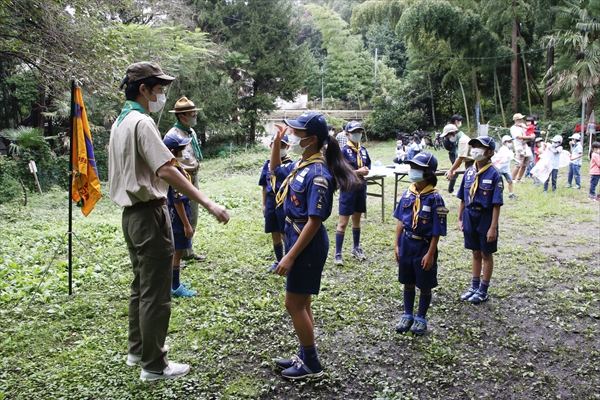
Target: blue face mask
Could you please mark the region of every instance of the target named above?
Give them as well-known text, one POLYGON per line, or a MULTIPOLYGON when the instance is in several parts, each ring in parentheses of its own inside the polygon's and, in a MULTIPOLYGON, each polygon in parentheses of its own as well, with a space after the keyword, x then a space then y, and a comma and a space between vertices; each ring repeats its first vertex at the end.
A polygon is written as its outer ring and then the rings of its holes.
POLYGON ((411 168, 409 171, 408 175, 410 182, 419 182, 423 181, 423 172, 424 171, 411 168))

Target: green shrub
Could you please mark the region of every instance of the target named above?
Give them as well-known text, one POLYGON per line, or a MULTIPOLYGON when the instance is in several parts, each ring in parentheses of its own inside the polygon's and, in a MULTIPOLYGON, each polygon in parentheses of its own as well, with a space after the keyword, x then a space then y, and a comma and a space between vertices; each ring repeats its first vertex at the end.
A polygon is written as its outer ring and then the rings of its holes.
POLYGON ((0 204, 6 203, 16 199, 21 199, 23 195, 22 192, 22 188, 18 180, 19 179, 18 172, 18 165, 16 161, 5 157, 0 157, 0 204))

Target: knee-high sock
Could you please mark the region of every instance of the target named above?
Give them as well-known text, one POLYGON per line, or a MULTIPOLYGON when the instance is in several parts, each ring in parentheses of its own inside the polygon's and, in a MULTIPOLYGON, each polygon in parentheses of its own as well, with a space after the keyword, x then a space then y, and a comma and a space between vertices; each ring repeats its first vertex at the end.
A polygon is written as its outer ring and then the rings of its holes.
POLYGON ((277 261, 281 261, 281 260, 283 257, 283 242, 281 242, 281 243, 273 245, 274 250, 277 261))
POLYGON ((415 288, 413 287, 408 289, 404 288, 403 294, 404 306, 404 310, 406 314, 413 315, 414 313, 414 304, 416 295, 415 288))
POLYGON ((175 290, 181 285, 180 278, 180 266, 173 266, 173 274, 172 285, 172 289, 175 290))
POLYGON ((344 232, 336 231, 336 236, 335 234, 336 242, 336 254, 341 254, 342 252, 342 248, 345 234, 344 232))
POLYGON ((354 229, 353 227, 352 231, 353 237, 353 246, 354 248, 359 247, 360 242, 361 228, 358 228, 354 229))
POLYGON ((418 311, 417 316, 423 318, 425 318, 431 302, 432 298, 432 294, 431 290, 427 290, 429 291, 421 291, 419 301, 418 311))

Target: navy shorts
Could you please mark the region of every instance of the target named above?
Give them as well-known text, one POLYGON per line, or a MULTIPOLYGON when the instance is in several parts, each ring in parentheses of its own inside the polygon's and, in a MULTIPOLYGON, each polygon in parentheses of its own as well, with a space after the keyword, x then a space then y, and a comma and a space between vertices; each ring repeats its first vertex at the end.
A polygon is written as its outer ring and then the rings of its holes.
POLYGON ((346 192, 340 191, 339 200, 339 215, 350 216, 356 213, 364 213, 367 211, 366 206, 367 189, 366 182, 364 182, 360 188, 350 192, 346 192))
POLYGON ((186 238, 184 232, 173 232, 174 242, 174 249, 177 250, 183 250, 192 248, 192 238, 186 238))
POLYGON ((497 240, 487 243, 487 233, 492 221, 492 210, 483 210, 465 209, 463 212, 463 228, 465 248, 472 250, 479 250, 487 254, 491 254, 497 252, 497 240))
MULTIPOLYGON (((327 233, 323 225, 319 230, 307 246, 296 259, 292 267, 287 276, 286 285, 286 291, 297 294, 319 294, 322 272, 326 261, 329 248, 329 241, 327 233)), ((289 222, 286 226, 286 245, 288 252, 299 236, 289 222)))
POLYGON ((423 270, 421 262, 429 248, 429 241, 409 238, 403 233, 399 241, 399 270, 398 279, 400 283, 410 285, 415 284, 421 290, 429 290, 438 286, 437 275, 437 264, 438 252, 436 251, 434 255, 434 262, 432 268, 427 271, 423 270))
POLYGON ((265 233, 269 233, 276 232, 285 233, 285 213, 283 207, 280 207, 275 210, 271 210, 267 209, 265 217, 265 233))
POLYGON ((506 172, 502 172, 504 173, 501 173, 503 177, 504 177, 507 182, 508 183, 509 183, 513 181, 510 173, 506 172))

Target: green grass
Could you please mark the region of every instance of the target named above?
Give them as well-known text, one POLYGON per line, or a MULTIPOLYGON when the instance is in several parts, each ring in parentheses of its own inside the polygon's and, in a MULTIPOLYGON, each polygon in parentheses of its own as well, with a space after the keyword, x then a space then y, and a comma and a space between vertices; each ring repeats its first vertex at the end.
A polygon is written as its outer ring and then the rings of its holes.
MULTIPOLYGON (((349 258, 350 238, 346 237, 344 267, 325 266, 321 293, 314 298, 317 343, 326 374, 320 381, 290 382, 281 378, 272 361, 293 354, 298 344, 284 305, 284 279, 265 271, 273 261, 270 235, 263 233, 258 176, 268 152, 255 150, 234 157, 205 161, 201 168, 201 189, 230 210, 231 220, 224 226, 202 211, 194 248, 207 256, 207 262, 191 264, 181 275, 199 291, 195 299, 174 299, 169 335, 170 360, 190 363, 192 372, 184 379, 145 385, 139 381, 139 368, 126 367, 128 285, 132 275, 120 225, 120 210, 108 198, 108 191, 87 219, 76 208, 73 229, 79 240, 74 240, 74 297, 67 296, 67 193, 52 191, 41 197, 31 193, 27 208, 16 203, 0 205, 0 329, 0 399, 282 399, 529 398, 600 398, 599 327, 600 314, 599 205, 585 199, 589 180, 584 171, 583 190, 564 189, 566 170, 560 170, 558 194, 545 196, 529 181, 514 188, 519 198, 502 206, 499 244, 489 302, 475 307, 457 299, 470 281, 470 253, 465 250, 456 223, 458 200, 444 190, 448 184, 442 176, 437 184, 449 207, 448 236, 440 240, 439 287, 435 289, 427 334, 420 338, 396 334, 393 329, 402 310, 402 293, 394 260, 393 178, 385 178, 385 223, 380 220, 380 199, 369 197, 369 213, 363 224, 363 247, 368 259, 359 263, 349 258)), ((372 160, 391 165, 395 142, 367 143, 372 160)), ((331 239, 337 223, 337 201, 332 216, 325 223, 331 239)), ((449 167, 447 152, 439 150, 440 169, 449 167)))

